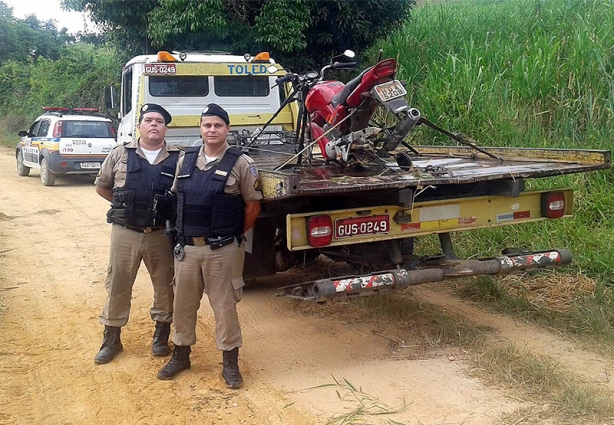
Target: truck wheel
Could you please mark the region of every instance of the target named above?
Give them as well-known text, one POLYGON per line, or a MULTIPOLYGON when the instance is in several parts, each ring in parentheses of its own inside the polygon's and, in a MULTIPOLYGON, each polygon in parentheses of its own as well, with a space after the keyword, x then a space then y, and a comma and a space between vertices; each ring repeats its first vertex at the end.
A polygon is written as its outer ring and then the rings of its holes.
POLYGON ((412 255, 414 250, 414 238, 405 238, 400 240, 401 253, 404 255, 412 255))
POLYGON ((17 166, 17 171, 19 176, 28 176, 30 172, 30 167, 25 166, 23 162, 23 154, 21 151, 16 154, 17 166))
POLYGON ((41 181, 44 186, 52 186, 55 182, 55 175, 50 172, 49 167, 48 161, 45 157, 41 160, 40 171, 40 175, 41 181))

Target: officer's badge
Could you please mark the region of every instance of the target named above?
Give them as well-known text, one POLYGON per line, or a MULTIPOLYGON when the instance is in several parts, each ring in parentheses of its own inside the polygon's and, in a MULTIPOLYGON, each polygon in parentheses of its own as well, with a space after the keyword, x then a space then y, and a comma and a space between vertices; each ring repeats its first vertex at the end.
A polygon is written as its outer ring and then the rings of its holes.
POLYGON ((209 106, 206 106, 203 110, 201 114, 203 114, 203 115, 207 113, 209 109, 209 106))
POLYGON ((261 185, 259 179, 256 179, 253 186, 255 190, 260 192, 262 190, 261 185))
POLYGON ((149 106, 149 105, 146 104, 142 106, 141 111, 142 112, 148 111, 147 110, 149 106))

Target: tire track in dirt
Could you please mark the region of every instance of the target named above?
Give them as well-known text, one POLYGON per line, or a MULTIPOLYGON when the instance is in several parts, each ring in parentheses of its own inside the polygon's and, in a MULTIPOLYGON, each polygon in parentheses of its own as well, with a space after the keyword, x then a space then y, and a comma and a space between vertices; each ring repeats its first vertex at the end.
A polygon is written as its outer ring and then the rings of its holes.
POLYGON ((412 295, 423 301, 459 315, 476 324, 492 328, 504 339, 514 344, 517 349, 551 358, 579 377, 584 382, 604 387, 614 393, 614 382, 610 377, 614 376, 614 367, 611 360, 579 348, 574 345, 571 341, 546 330, 510 317, 485 311, 448 293, 436 284, 427 284, 412 288, 412 295))

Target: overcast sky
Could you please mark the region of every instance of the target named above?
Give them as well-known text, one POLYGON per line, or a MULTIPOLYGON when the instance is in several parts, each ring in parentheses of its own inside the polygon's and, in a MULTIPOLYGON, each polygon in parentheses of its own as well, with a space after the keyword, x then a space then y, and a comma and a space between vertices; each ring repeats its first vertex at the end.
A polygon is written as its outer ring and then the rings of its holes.
MULTIPOLYGON (((60 0, 0 0, 13 9, 13 16, 17 18, 22 19, 29 15, 35 15, 39 21, 55 20, 56 25, 59 30, 65 26, 69 33, 75 33, 80 31, 84 31, 84 14, 72 11, 64 11, 60 6, 60 0)), ((88 27, 90 31, 94 31, 94 25, 88 20, 88 27)))

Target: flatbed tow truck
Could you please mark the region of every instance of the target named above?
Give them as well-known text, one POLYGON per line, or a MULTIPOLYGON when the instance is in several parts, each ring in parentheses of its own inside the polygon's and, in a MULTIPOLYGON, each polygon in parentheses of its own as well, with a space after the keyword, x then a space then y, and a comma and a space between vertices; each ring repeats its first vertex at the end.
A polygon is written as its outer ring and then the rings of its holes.
POLYGON ((356 275, 335 277, 290 285, 280 295, 307 300, 322 301, 340 297, 373 294, 383 290, 400 289, 412 285, 460 277, 516 273, 534 269, 559 267, 571 263, 572 255, 568 249, 550 249, 537 252, 528 252, 518 248, 505 248, 500 256, 484 259, 460 259, 455 252, 451 237, 454 232, 570 217, 573 213, 573 190, 569 188, 526 191, 526 180, 607 169, 612 165, 610 151, 588 150, 516 148, 478 148, 474 146, 412 146, 411 152, 401 147, 379 166, 354 168, 344 168, 318 161, 317 152, 306 165, 300 165, 300 157, 286 145, 271 146, 249 150, 258 165, 263 191, 262 213, 255 226, 253 254, 246 256, 246 278, 270 275, 280 270, 286 270, 298 261, 307 261, 320 254, 355 266, 356 275), (438 234, 442 252, 419 258, 413 255, 413 238, 438 234), (401 168, 393 159, 400 153, 407 155, 410 166, 401 168))

